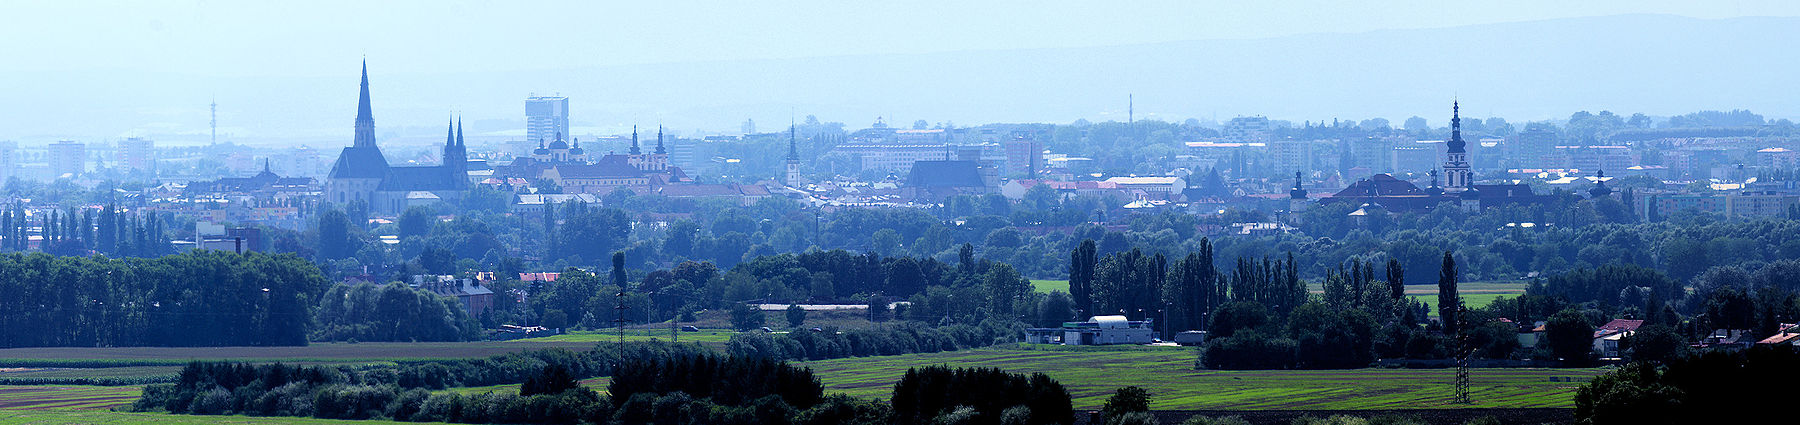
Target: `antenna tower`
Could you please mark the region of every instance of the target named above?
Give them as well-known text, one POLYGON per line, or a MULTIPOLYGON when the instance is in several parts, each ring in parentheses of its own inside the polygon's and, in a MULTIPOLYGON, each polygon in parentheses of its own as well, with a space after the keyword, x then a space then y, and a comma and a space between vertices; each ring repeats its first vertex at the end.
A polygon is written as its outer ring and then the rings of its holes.
POLYGON ((217 113, 216 115, 217 107, 216 98, 212 100, 210 107, 210 118, 211 140, 211 144, 216 145, 217 141, 217 113))
POLYGON ((1467 332, 1465 330, 1467 323, 1464 312, 1464 307, 1458 305, 1456 321, 1458 333, 1457 337, 1460 346, 1454 383, 1454 396, 1453 403, 1462 404, 1470 404, 1470 369, 1469 364, 1474 350, 1470 345, 1467 332))
POLYGON ((618 333, 619 343, 622 344, 625 342, 625 326, 628 321, 625 317, 625 310, 629 308, 624 304, 625 291, 616 292, 616 303, 615 307, 616 313, 616 318, 614 321, 618 328, 618 333))

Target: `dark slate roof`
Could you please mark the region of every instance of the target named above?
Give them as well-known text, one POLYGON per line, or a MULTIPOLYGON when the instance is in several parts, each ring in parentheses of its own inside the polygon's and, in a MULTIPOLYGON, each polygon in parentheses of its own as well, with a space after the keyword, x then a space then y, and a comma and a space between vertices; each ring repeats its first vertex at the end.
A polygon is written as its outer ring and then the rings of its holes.
POLYGON ((563 178, 621 178, 640 177, 645 174, 640 170, 626 162, 626 157, 618 155, 608 155, 595 164, 559 165, 555 166, 559 176, 563 178))
POLYGON ((1358 180, 1332 196, 1341 197, 1391 196, 1398 195, 1425 195, 1425 193, 1412 183, 1397 179, 1387 174, 1376 174, 1366 179, 1358 180))
MULTIPOLYGON (((393 167, 389 169, 378 189, 384 191, 420 191, 453 190, 462 188, 458 181, 453 174, 453 168, 441 166, 426 166, 422 167, 393 167)), ((467 181, 465 176, 462 181, 467 181)))
POLYGON ((382 178, 390 167, 378 147, 359 147, 353 146, 344 148, 342 152, 334 164, 329 175, 330 179, 351 178, 382 178))
POLYGON ((913 165, 907 186, 922 188, 945 187, 980 187, 985 186, 976 161, 916 161, 913 165))

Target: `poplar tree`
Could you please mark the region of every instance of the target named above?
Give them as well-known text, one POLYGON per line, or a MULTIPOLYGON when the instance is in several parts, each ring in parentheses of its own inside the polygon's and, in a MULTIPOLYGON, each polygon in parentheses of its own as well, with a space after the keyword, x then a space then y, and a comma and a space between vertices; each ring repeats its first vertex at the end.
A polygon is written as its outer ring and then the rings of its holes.
POLYGON ((1451 252, 1447 250, 1444 255, 1438 283, 1438 308, 1444 334, 1453 334, 1459 332, 1458 324, 1461 302, 1458 292, 1457 271, 1455 261, 1451 252))
POLYGON ((1086 315, 1095 315, 1093 299, 1093 282, 1096 265, 1098 260, 1096 242, 1091 239, 1085 239, 1071 254, 1070 273, 1069 277, 1070 293, 1079 312, 1086 315))

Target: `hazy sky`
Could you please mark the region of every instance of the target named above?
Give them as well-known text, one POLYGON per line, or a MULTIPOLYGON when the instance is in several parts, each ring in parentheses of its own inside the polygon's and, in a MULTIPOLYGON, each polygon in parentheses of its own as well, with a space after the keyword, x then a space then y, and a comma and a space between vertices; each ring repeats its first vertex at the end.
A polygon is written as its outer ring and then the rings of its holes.
POLYGON ((0 70, 130 69, 214 76, 341 76, 346 55, 379 58, 378 73, 422 73, 448 68, 471 71, 527 70, 632 64, 1049 47, 1093 46, 1227 38, 1258 38, 1311 33, 1435 27, 1633 13, 1658 13, 1703 18, 1750 16, 1800 16, 1800 2, 1777 0, 1656 1, 1380 1, 1381 8, 1340 1, 1234 1, 1100 2, 991 1, 976 2, 832 1, 447 2, 443 1, 130 1, 104 2, 8 0, 0 10, 0 70))
MULTIPOLYGON (((1332 69, 1337 53, 1395 48, 1380 32, 1632 14, 1657 14, 1706 19, 1800 16, 1800 2, 1767 0, 1675 1, 1380 1, 1379 8, 1339 1, 1223 1, 1113 2, 997 1, 986 2, 822 1, 459 2, 455 1, 135 1, 101 2, 0 0, 0 132, 0 140, 41 141, 145 135, 196 140, 207 132, 208 102, 219 101, 220 134, 334 144, 351 131, 356 59, 366 55, 370 60, 378 128, 402 135, 430 135, 449 112, 463 113, 488 132, 517 131, 526 93, 569 94, 575 124, 619 132, 633 124, 662 123, 690 131, 734 131, 745 117, 770 126, 797 112, 861 126, 881 115, 900 123, 916 119, 971 125, 992 121, 1062 122, 1119 118, 1124 93, 1137 93, 1139 115, 1167 119, 1261 114, 1294 120, 1381 116, 1397 122, 1412 114, 1437 114, 1442 98, 1459 94, 1481 96, 1481 111, 1514 119, 1553 119, 1581 109, 1682 113, 1704 108, 1750 108, 1777 118, 1798 113, 1779 77, 1760 72, 1684 73, 1677 64, 1651 63, 1627 70, 1641 86, 1570 91, 1614 74, 1559 74, 1530 69, 1479 80, 1458 80, 1492 64, 1479 55, 1425 78, 1377 68, 1443 60, 1441 53, 1392 52, 1386 62, 1356 69, 1332 69), (1247 39, 1327 40, 1319 33, 1364 34, 1377 41, 1312 55, 1303 72, 1237 66, 1307 50, 1306 44, 1231 56, 1231 41, 1211 49, 1241 62, 1172 68, 1149 57, 1114 56, 1117 75, 1062 63, 958 69, 964 63, 918 64, 919 59, 1017 57, 1020 49, 1113 46, 1198 40, 1247 39), (1356 94, 1331 84, 1353 74, 1364 77, 1356 94), (846 64, 907 70, 896 76, 842 68, 846 64), (935 67, 948 69, 938 80, 917 80, 935 67), (1003 51, 1016 54, 956 55, 941 52, 1003 51), (805 58, 858 56, 858 60, 809 61, 805 58), (1232 74, 1232 68, 1256 69, 1258 73, 1232 74), (937 83, 936 91, 912 90, 937 83)), ((1567 37, 1579 55, 1559 61, 1605 71, 1618 60, 1665 56, 1660 44, 1639 43, 1659 31, 1605 45, 1583 45, 1578 38, 1601 38, 1618 30, 1593 29, 1567 37)), ((1786 59, 1761 61, 1770 49, 1710 49, 1684 57, 1746 69, 1792 69, 1786 59)), ((1732 36, 1777 45, 1783 37, 1766 31, 1732 36)), ((1522 41, 1515 35, 1478 48, 1506 49, 1522 41)))

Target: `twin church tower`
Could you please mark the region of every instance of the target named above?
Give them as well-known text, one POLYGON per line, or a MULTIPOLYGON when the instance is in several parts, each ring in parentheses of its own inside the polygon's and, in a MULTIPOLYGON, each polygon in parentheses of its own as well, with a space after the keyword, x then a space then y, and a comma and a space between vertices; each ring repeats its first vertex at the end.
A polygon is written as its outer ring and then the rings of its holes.
POLYGON ((334 164, 325 182, 324 198, 326 202, 343 206, 359 201, 365 203, 371 212, 382 214, 398 214, 410 206, 440 202, 459 202, 468 188, 467 155, 460 122, 454 122, 449 125, 440 166, 390 166, 375 141, 367 66, 365 60, 362 70, 358 109, 352 146, 345 147, 334 164))

